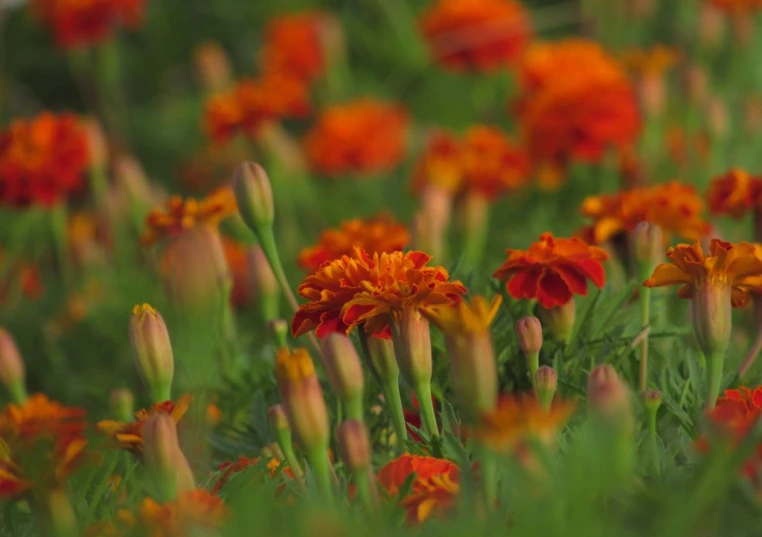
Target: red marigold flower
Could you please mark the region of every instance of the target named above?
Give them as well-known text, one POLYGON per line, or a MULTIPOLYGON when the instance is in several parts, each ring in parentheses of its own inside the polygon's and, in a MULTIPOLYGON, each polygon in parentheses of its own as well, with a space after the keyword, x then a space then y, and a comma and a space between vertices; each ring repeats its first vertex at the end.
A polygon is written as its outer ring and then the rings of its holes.
POLYGON ((300 266, 309 271, 313 272, 326 262, 334 260, 353 253, 355 247, 360 248, 370 254, 398 251, 408 244, 410 237, 406 228, 387 215, 382 215, 362 220, 355 219, 342 223, 339 228, 324 230, 321 234, 317 245, 303 249, 298 260, 300 266))
POLYGON ((30 6, 36 16, 53 30, 56 42, 61 47, 66 49, 95 44, 106 40, 114 33, 119 25, 123 24, 131 28, 136 28, 142 23, 146 0, 32 0, 30 6))
POLYGON ((179 422, 188 409, 191 399, 191 395, 184 395, 178 399, 176 403, 170 400, 155 404, 149 409, 142 409, 136 412, 134 421, 125 423, 111 420, 103 420, 97 424, 97 429, 102 433, 112 438, 120 447, 140 455, 143 450, 143 442, 142 433, 143 423, 155 414, 163 413, 171 415, 175 422, 179 422))
POLYGON ((423 252, 395 252, 370 255, 362 250, 356 249, 352 257, 346 256, 321 266, 314 274, 307 276, 298 289, 298 293, 310 301, 299 308, 292 321, 292 332, 296 337, 314 329, 318 337, 334 331, 348 333, 357 326, 362 325, 367 333, 390 338, 390 322, 405 309, 431 305, 457 302, 466 291, 460 281, 450 282, 448 273, 444 268, 426 266, 432 258, 423 252))
POLYGON ((416 474, 411 489, 406 497, 397 499, 398 503, 407 509, 407 520, 411 523, 423 522, 433 514, 442 515, 452 508, 459 490, 459 467, 449 460, 405 454, 391 461, 379 470, 377 477, 378 483, 386 491, 389 496, 395 497, 399 495, 400 489, 411 474, 416 474))
POLYGON ((25 207, 33 203, 50 207, 80 189, 83 184, 83 174, 89 164, 89 148, 86 133, 73 114, 55 115, 47 111, 34 118, 14 120, 7 129, 0 131, 0 203, 17 207, 25 207))
POLYGON ((631 144, 640 132, 641 121, 634 89, 623 68, 596 43, 591 41, 570 39, 556 43, 538 43, 530 46, 520 65, 520 95, 517 110, 523 133, 533 159, 537 162, 563 166, 572 161, 597 163, 611 145, 620 148, 631 144))
POLYGON ((257 79, 247 79, 240 81, 231 91, 212 95, 206 104, 204 123, 207 134, 214 142, 224 142, 240 132, 251 138, 256 138, 265 125, 286 118, 304 118, 310 111, 308 87, 300 80, 282 73, 268 73, 257 79))
POLYGON ((454 71, 472 70, 481 71, 489 71, 513 65, 523 51, 531 35, 531 29, 528 15, 520 2, 513 0, 440 0, 423 14, 419 23, 422 32, 436 61, 444 67, 454 71))
POLYGON ((315 171, 327 175, 337 175, 353 173, 362 175, 382 173, 395 167, 403 158, 406 146, 408 116, 399 106, 375 101, 368 99, 364 99, 341 105, 333 106, 325 109, 304 139, 304 148, 308 162, 315 171))
POLYGON ((713 178, 706 196, 710 212, 714 214, 725 214, 737 218, 741 218, 749 210, 757 208, 762 198, 762 178, 750 176, 746 171, 737 168, 731 170, 720 176, 713 178))
POLYGON ((622 233, 631 233, 639 223, 645 221, 659 226, 664 234, 665 242, 669 242, 673 235, 690 240, 697 240, 707 235, 711 226, 701 217, 705 206, 693 187, 673 181, 668 183, 649 187, 639 187, 614 193, 588 197, 583 202, 581 210, 582 214, 593 219, 593 223, 579 233, 591 244, 602 244, 622 233))
POLYGON ((537 242, 533 243, 527 250, 507 249, 508 258, 500 268, 495 271, 494 277, 507 282, 506 289, 514 299, 537 299, 541 306, 548 309, 567 304, 574 295, 587 295, 587 279, 600 288, 605 284, 605 272, 602 264, 607 258, 606 252, 598 247, 590 246, 579 238, 555 238, 551 233, 543 233, 537 242))
MULTIPOLYGON (((229 480, 232 475, 260 464, 261 458, 249 458, 241 456, 236 462, 229 461, 225 461, 217 468, 221 472, 211 491, 214 494, 218 494, 229 480)), ((275 458, 271 458, 266 465, 270 478, 275 477, 284 463, 275 458)), ((291 479, 294 477, 291 469, 286 466, 283 469, 283 473, 291 479)), ((279 492, 283 489, 279 486, 279 492)))
POLYGON ((300 80, 310 82, 320 76, 325 68, 325 52, 321 36, 321 26, 326 15, 315 11, 307 11, 282 16, 269 20, 264 30, 265 39, 262 54, 262 63, 265 71, 272 72, 286 73, 300 80))
POLYGON ((461 156, 462 160, 462 190, 468 193, 475 193, 487 199, 493 199, 508 191, 516 190, 525 185, 529 177, 529 162, 524 152, 513 144, 503 132, 496 128, 485 126, 476 126, 467 130, 464 139, 461 156))

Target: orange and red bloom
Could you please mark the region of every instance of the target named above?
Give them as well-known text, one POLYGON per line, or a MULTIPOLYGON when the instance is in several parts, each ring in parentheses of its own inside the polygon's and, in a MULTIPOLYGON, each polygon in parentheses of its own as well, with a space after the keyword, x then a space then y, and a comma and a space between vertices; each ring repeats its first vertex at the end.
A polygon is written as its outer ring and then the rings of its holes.
POLYGON ((403 498, 397 498, 398 503, 406 509, 408 523, 415 523, 422 522, 433 515, 441 516, 453 508, 459 489, 459 481, 460 471, 456 464, 448 460, 405 454, 391 461, 379 470, 377 477, 378 484, 392 497, 397 497, 402 486, 412 473, 416 475, 409 493, 403 498))
POLYGON ((309 83, 321 75, 324 71, 326 62, 324 45, 321 36, 322 27, 327 16, 318 12, 306 11, 281 16, 269 20, 264 30, 264 45, 261 56, 264 71, 286 74, 305 83, 309 83))
POLYGON ((369 175, 386 172, 398 165, 404 156, 406 145, 408 122, 408 115, 397 105, 367 99, 363 99, 342 105, 337 105, 325 109, 304 138, 304 150, 310 167, 317 172, 329 176, 348 174, 369 175))
POLYGON ((342 223, 339 228, 325 230, 321 233, 317 245, 303 249, 299 256, 298 262, 301 267, 311 272, 315 271, 326 262, 338 259, 345 255, 352 255, 354 248, 359 248, 371 255, 384 252, 389 253, 403 249, 409 243, 410 237, 405 226, 398 223, 389 216, 383 215, 362 220, 355 219, 342 223))
POLYGON ((728 215, 736 218, 740 218, 745 215, 747 211, 759 209, 762 198, 762 178, 752 176, 742 169, 735 168, 730 170, 724 174, 713 179, 706 195, 710 213, 718 215, 728 215))
POLYGON ((640 222, 648 222, 658 226, 662 231, 667 242, 673 234, 688 240, 698 240, 707 235, 711 227, 702 217, 705 205, 692 186, 673 182, 647 187, 638 187, 609 194, 587 197, 580 208, 583 215, 593 219, 593 223, 582 230, 580 234, 590 244, 602 244, 622 234, 630 234, 640 222))
POLYGON ((110 38, 121 24, 133 29, 142 23, 146 0, 31 0, 31 8, 37 17, 53 31, 57 45, 66 49, 97 44, 110 38))
POLYGON ((295 337, 315 329, 319 338, 331 332, 348 333, 357 326, 363 325, 366 333, 390 338, 390 322, 405 309, 457 302, 466 291, 459 281, 450 282, 448 273, 444 268, 427 266, 432 257, 422 252, 398 252, 376 254, 372 256, 361 250, 356 250, 352 256, 345 256, 322 266, 314 274, 308 275, 298 289, 298 293, 310 301, 299 308, 292 321, 292 332, 295 337))
POLYGON ((24 207, 34 204, 51 207, 82 188, 84 174, 89 164, 89 150, 87 134, 73 114, 56 115, 45 112, 32 119, 15 119, 9 127, 0 132, 0 203, 16 207, 24 207))
POLYGON ((415 195, 421 195, 429 188, 436 188, 453 195, 458 191, 462 182, 462 142, 453 134, 445 131, 433 132, 415 166, 411 186, 415 195))
POLYGON ((536 299, 542 307, 548 309, 566 304, 571 301, 574 295, 587 295, 587 279, 600 288, 605 284, 605 272, 602 264, 607 258, 606 252, 600 248, 589 245, 577 238, 557 238, 549 233, 543 233, 538 242, 533 243, 527 250, 507 249, 508 258, 500 268, 494 273, 494 277, 506 282, 506 290, 515 299, 536 299))
POLYGON ((421 16, 419 23, 421 31, 425 37, 435 61, 448 69, 455 71, 473 70, 478 71, 490 71, 511 66, 516 63, 532 34, 528 15, 521 3, 515 0, 440 0, 421 16))
POLYGON ((634 142, 640 131, 641 119, 634 90, 623 67, 597 43, 580 39, 570 39, 555 43, 538 43, 530 46, 520 65, 520 97, 516 107, 522 131, 533 161, 539 165, 562 169, 570 162, 596 163, 600 160, 608 148, 622 148, 634 142))

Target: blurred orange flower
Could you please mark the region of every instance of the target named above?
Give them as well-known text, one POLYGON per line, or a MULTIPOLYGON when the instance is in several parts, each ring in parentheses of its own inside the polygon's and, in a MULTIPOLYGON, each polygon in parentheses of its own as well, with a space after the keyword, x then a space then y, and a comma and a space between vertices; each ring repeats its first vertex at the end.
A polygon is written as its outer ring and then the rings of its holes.
POLYGON ((237 205, 231 188, 227 187, 215 191, 204 199, 199 200, 189 197, 185 199, 179 196, 173 196, 167 200, 164 208, 157 208, 151 211, 146 218, 146 231, 141 237, 141 243, 145 246, 149 246, 169 237, 176 236, 186 230, 201 226, 215 227, 219 222, 237 211, 237 205))
POLYGON ((461 154, 462 164, 462 190, 468 193, 475 193, 489 199, 493 199, 508 191, 516 190, 525 185, 529 177, 529 162, 524 152, 513 144, 503 132, 496 128, 485 126, 475 126, 466 131, 461 154))
MULTIPOLYGON (((218 469, 220 473, 211 490, 212 494, 218 494, 229 480, 233 474, 235 474, 260 464, 261 458, 249 458, 241 456, 236 462, 226 461, 219 465, 218 469)), ((275 477, 284 463, 275 458, 271 458, 266 466, 270 478, 275 477)), ((293 474, 290 468, 284 465, 283 473, 291 479, 293 479, 293 474)))
POLYGON ((523 134, 535 164, 546 163, 563 169, 568 163, 577 161, 591 163, 598 162, 609 147, 622 147, 632 143, 640 132, 641 120, 633 87, 623 68, 597 43, 581 39, 569 39, 555 43, 537 43, 530 46, 520 65, 520 97, 516 106, 523 134))
POLYGON ((454 462, 443 459, 405 454, 393 460, 379 470, 377 477, 379 485, 386 491, 389 496, 397 497, 402 486, 411 474, 416 474, 410 491, 405 498, 397 498, 399 504, 407 510, 407 519, 409 523, 423 522, 432 515, 440 516, 453 508, 459 489, 459 468, 454 462))
POLYGON ((506 290, 515 299, 537 299, 541 306, 548 309, 567 304, 576 295, 587 295, 587 279, 600 288, 605 284, 605 272, 602 263, 608 256, 604 250, 587 244, 579 238, 556 238, 550 233, 543 233, 537 242, 533 243, 527 250, 507 249, 508 258, 501 267, 496 270, 493 276, 506 282, 506 290))
POLYGON ((66 49, 97 44, 111 37, 120 24, 135 29, 142 23, 146 0, 32 0, 29 5, 36 16, 53 30, 57 45, 66 49))
POLYGON ((646 287, 659 287, 679 284, 678 294, 679 298, 692 298, 696 289, 702 289, 708 285, 713 287, 730 288, 733 306, 741 306, 745 304, 748 292, 762 293, 762 260, 759 248, 749 243, 743 242, 733 244, 717 239, 712 239, 708 254, 705 255, 699 242, 692 244, 681 244, 669 249, 666 254, 672 262, 658 265, 651 276, 642 284, 646 287))
POLYGON ((431 257, 421 252, 395 252, 370 255, 357 248, 352 257, 347 256, 323 265, 317 272, 306 277, 297 292, 310 301, 299 308, 292 321, 292 332, 296 337, 316 328, 318 338, 332 332, 348 333, 357 326, 363 325, 365 332, 383 337, 390 337, 390 322, 405 309, 457 302, 466 291, 460 281, 450 282, 448 273, 443 267, 426 267, 431 257))
POLYGON ((204 121, 205 131, 214 142, 225 142, 240 132, 251 138, 256 138, 264 126, 269 123, 279 121, 284 118, 303 118, 310 112, 309 94, 307 86, 300 80, 282 73, 268 73, 257 79, 246 79, 241 81, 230 91, 213 95, 207 100, 204 121))
POLYGON ((325 68, 324 49, 320 34, 322 19, 326 16, 314 10, 280 16, 269 20, 264 30, 264 44, 262 52, 262 62, 265 72, 272 72, 285 73, 305 82, 310 82, 321 75, 325 68))
POLYGON ((17 207, 25 207, 31 204, 36 204, 51 207, 83 187, 83 175, 89 164, 89 148, 86 133, 73 114, 55 115, 49 112, 44 112, 32 119, 16 119, 4 130, 0 132, 0 203, 17 207))
POLYGON ((409 243, 410 237, 406 227, 396 221, 387 214, 365 219, 355 219, 341 223, 339 228, 325 230, 321 233, 317 245, 305 248, 301 251, 298 261, 301 267, 311 272, 315 271, 327 261, 332 261, 346 255, 351 255, 355 247, 362 249, 370 255, 378 253, 389 252, 400 250, 409 243))
POLYGON ((170 400, 155 404, 149 409, 142 409, 136 412, 134 422, 121 422, 110 420, 99 421, 96 428, 102 433, 112 438, 118 446, 137 454, 142 454, 143 448, 142 428, 145 421, 154 415, 163 413, 170 415, 177 424, 189 408, 191 395, 184 395, 178 399, 176 403, 170 400))
POLYGON ((462 179, 462 143, 453 134, 443 131, 433 133, 428 140, 423 152, 416 163, 411 186, 414 193, 420 197, 428 187, 435 187, 453 194, 459 189, 462 179))
POLYGON ((672 48, 661 45, 657 45, 649 49, 637 49, 626 52, 623 57, 624 64, 635 74, 641 76, 660 76, 667 70, 674 66, 680 58, 679 52, 672 48))
POLYGON ((751 177, 746 171, 735 168, 720 176, 713 178, 707 193, 707 200, 710 212, 717 215, 724 214, 740 219, 749 210, 758 208, 762 199, 762 179, 758 177, 751 177))
POLYGON ((762 1, 758 0, 710 0, 711 4, 724 11, 737 16, 753 16, 753 11, 762 9, 762 1))
POLYGON ((422 32, 437 63, 453 71, 473 70, 482 71, 489 71, 513 65, 522 53, 531 35, 530 21, 528 15, 520 2, 513 0, 440 0, 421 16, 419 23, 422 32))
POLYGON ((309 164, 313 170, 326 175, 356 174, 365 175, 386 172, 398 165, 403 158, 406 147, 408 116, 398 105, 389 104, 368 99, 364 99, 345 104, 333 106, 325 109, 304 138, 304 149, 309 164))

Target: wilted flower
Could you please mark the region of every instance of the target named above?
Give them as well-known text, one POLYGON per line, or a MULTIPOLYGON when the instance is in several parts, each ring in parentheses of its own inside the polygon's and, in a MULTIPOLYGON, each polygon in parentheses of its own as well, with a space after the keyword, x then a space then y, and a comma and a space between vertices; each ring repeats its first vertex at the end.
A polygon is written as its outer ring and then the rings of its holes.
POLYGON ((33 204, 52 207, 83 187, 83 175, 89 164, 89 146, 86 132, 73 114, 55 115, 49 112, 44 112, 34 118, 13 120, 8 127, 0 132, 0 203, 16 207, 25 207, 33 204))
POLYGON ((345 255, 352 255, 355 247, 362 249, 370 255, 384 253, 389 253, 401 250, 408 244, 410 237, 406 228, 387 215, 383 215, 366 219, 355 219, 343 222, 339 228, 325 230, 321 232, 317 245, 303 249, 299 255, 299 265, 313 273, 326 262, 338 259, 345 255))
POLYGON ((399 106, 367 99, 363 99, 325 109, 307 134, 304 140, 304 148, 307 159, 311 168, 319 173, 330 176, 349 174, 370 175, 384 172, 396 167, 403 158, 406 147, 408 116, 399 106))
POLYGON ((762 198, 762 179, 750 176, 747 172, 741 169, 736 168, 730 170, 724 174, 712 179, 709 189, 706 195, 710 213, 718 215, 722 214, 731 216, 735 218, 740 218, 745 215, 747 211, 757 209, 762 198))
POLYGON ((487 71, 508 67, 515 63, 523 51, 530 37, 531 30, 529 17, 521 3, 515 0, 440 0, 423 14, 420 20, 420 28, 436 61, 447 68, 456 71, 470 70, 487 71))

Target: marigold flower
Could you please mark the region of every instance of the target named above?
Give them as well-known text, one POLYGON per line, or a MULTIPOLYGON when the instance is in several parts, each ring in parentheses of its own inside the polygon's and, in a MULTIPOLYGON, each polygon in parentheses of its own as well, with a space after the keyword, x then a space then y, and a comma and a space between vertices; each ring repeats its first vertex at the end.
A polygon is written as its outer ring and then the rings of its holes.
POLYGON ((462 142, 452 134, 444 131, 432 133, 427 143, 415 166, 411 186, 414 193, 419 196, 423 195, 427 188, 434 187, 454 195, 459 189, 462 179, 462 142))
POLYGON ((604 250, 587 244, 578 238, 555 238, 551 233, 543 233, 538 242, 534 243, 526 250, 507 249, 508 258, 502 266, 496 270, 493 276, 506 282, 506 290, 515 299, 537 299, 541 306, 548 309, 571 302, 573 295, 587 295, 587 279, 600 288, 605 284, 605 273, 602 263, 608 256, 604 250))
POLYGON ((5 130, 0 131, 0 203, 16 207, 25 207, 35 203, 49 208, 82 188, 83 175, 89 163, 89 148, 87 134, 74 115, 70 114, 55 115, 49 112, 44 112, 34 118, 14 120, 5 130))
POLYGON ((300 80, 309 82, 320 76, 324 70, 326 61, 324 48, 321 37, 321 23, 325 15, 315 11, 306 11, 282 16, 269 20, 264 30, 264 46, 262 52, 262 63, 265 71, 272 72, 287 73, 300 80))
POLYGON ((121 422, 110 420, 99 421, 96 428, 102 433, 112 438, 117 445, 129 451, 141 455, 143 450, 143 444, 142 431, 144 422, 154 415, 160 413, 169 414, 177 424, 189 408, 191 395, 184 395, 178 399, 176 403, 172 401, 166 401, 154 404, 150 409, 141 409, 134 414, 134 422, 121 422))
POLYGON ((377 477, 379 485, 384 488, 388 495, 394 497, 399 495, 400 489, 411 474, 416 475, 409 493, 405 498, 398 498, 398 503, 407 510, 407 519, 409 523, 417 523, 425 521, 432 515, 442 515, 452 509, 459 490, 459 467, 449 460, 405 454, 391 461, 379 470, 377 477))
POLYGON ((107 40, 121 24, 133 29, 142 23, 146 0, 32 0, 30 7, 36 16, 53 30, 57 45, 65 49, 96 44, 107 40))
POLYGON ((157 208, 151 211, 146 218, 146 224, 147 230, 141 238, 141 243, 147 247, 164 239, 177 236, 186 230, 202 225, 216 227, 220 221, 233 214, 237 211, 235 196, 230 188, 223 188, 215 191, 205 198, 200 200, 191 197, 183 199, 179 196, 174 196, 167 200, 164 208, 157 208))
POLYGON ((235 136, 239 131, 250 138, 256 138, 264 125, 286 118, 301 118, 306 116, 310 109, 308 89, 301 80, 279 73, 269 73, 258 79, 243 79, 230 91, 213 95, 207 100, 204 121, 205 131, 214 142, 223 142, 235 136))
POLYGON ((513 0, 440 0, 423 14, 419 22, 420 28, 437 63, 453 71, 473 70, 480 71, 489 71, 513 65, 523 51, 530 37, 531 29, 528 15, 520 2, 513 0))
POLYGON ((762 196, 762 180, 758 177, 751 177, 746 171, 735 168, 718 177, 713 178, 706 196, 709 210, 713 214, 724 214, 740 219, 747 211, 758 207, 762 196))
POLYGON ((739 17, 745 16, 749 17, 753 16, 753 12, 762 9, 762 2, 759 0, 710 0, 710 3, 717 8, 723 11, 739 17))
POLYGON ((625 147, 635 140, 641 128, 641 122, 634 90, 623 68, 596 43, 580 39, 569 39, 555 43, 538 43, 530 46, 520 65, 520 95, 517 110, 523 133, 533 160, 563 167, 573 161, 592 163, 598 162, 609 147, 625 147))
POLYGON ((692 185, 684 185, 673 181, 668 183, 646 187, 639 187, 614 193, 588 197, 583 201, 581 209, 582 214, 593 219, 593 223, 582 230, 581 235, 591 244, 603 244, 622 233, 632 233, 639 222, 648 222, 658 226, 663 232, 665 244, 675 235, 690 240, 697 240, 709 233, 710 225, 700 217, 704 208, 703 202, 692 185))
POLYGON ((345 255, 352 255, 355 247, 363 249, 370 255, 398 251, 408 244, 410 237, 406 227, 387 215, 383 215, 365 219, 355 219, 341 223, 339 228, 328 229, 321 232, 317 245, 303 249, 298 260, 300 266, 313 273, 326 262, 338 259, 345 255))
POLYGON ((514 191, 525 185, 529 177, 529 163, 527 157, 521 149, 515 146, 503 132, 496 128, 487 126, 474 126, 466 131, 461 154, 462 170, 462 191, 467 194, 474 193, 488 199, 493 199, 508 191, 514 191))
POLYGON ((333 106, 324 110, 304 139, 304 150, 310 166, 319 173, 331 176, 353 173, 363 175, 378 174, 394 168, 403 159, 406 146, 408 115, 397 105, 389 104, 368 99, 362 99, 342 105, 333 106))
MULTIPOLYGON (((258 458, 249 458, 242 456, 235 461, 226 461, 219 465, 218 469, 220 473, 212 488, 211 493, 217 495, 224 487, 233 475, 253 467, 261 465, 262 459, 258 458)), ((267 464, 262 466, 267 469, 269 477, 274 478, 280 472, 282 466, 282 473, 290 479, 293 479, 293 474, 290 468, 276 458, 271 458, 267 464)), ((279 492, 282 490, 283 486, 279 488, 279 492)))
POLYGON ((370 255, 357 248, 353 256, 345 256, 322 266, 317 272, 306 277, 297 292, 310 301, 299 308, 292 321, 292 332, 296 337, 314 329, 319 337, 334 331, 348 333, 354 328, 364 323, 365 333, 390 336, 389 324, 392 320, 392 315, 399 314, 405 309, 457 302, 465 289, 459 281, 450 282, 448 273, 443 267, 427 267, 431 257, 421 252, 395 252, 370 255))

